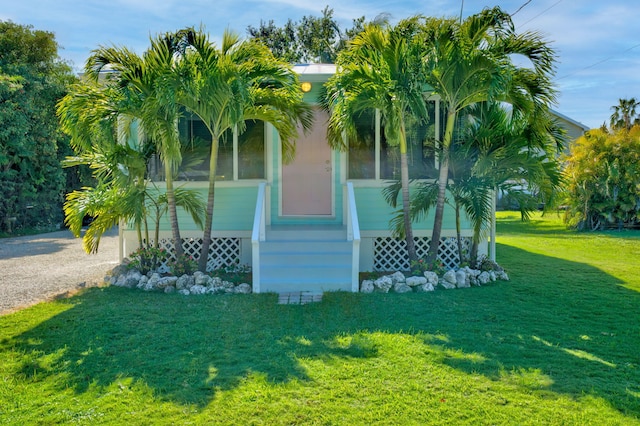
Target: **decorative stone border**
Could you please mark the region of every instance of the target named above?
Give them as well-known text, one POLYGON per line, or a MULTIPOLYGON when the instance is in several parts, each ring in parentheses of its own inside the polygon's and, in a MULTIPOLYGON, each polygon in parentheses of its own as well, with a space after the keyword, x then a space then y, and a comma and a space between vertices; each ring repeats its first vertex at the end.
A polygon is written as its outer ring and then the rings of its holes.
POLYGON ((398 293, 419 292, 424 292, 433 291, 440 287, 444 289, 467 288, 474 286, 481 286, 497 280, 509 281, 509 277, 504 270, 483 271, 465 267, 457 270, 450 270, 440 277, 434 272, 428 271, 424 272, 423 276, 413 276, 407 277, 401 272, 395 272, 394 274, 383 276, 375 280, 363 280, 360 286, 360 292, 365 293, 369 293, 378 292, 387 293, 391 291, 398 293))
MULTIPOLYGON (((138 288, 145 291, 161 291, 165 293, 179 293, 185 295, 218 294, 252 294, 252 287, 249 283, 236 284, 223 280, 218 277, 213 277, 198 271, 192 275, 172 276, 163 276, 156 272, 150 272, 144 275, 135 269, 130 269, 127 264, 116 266, 106 278, 105 282, 111 285, 130 288, 138 288)), ((509 277, 505 271, 498 267, 497 270, 485 271, 465 267, 457 270, 451 270, 439 277, 435 272, 427 271, 421 276, 412 276, 406 277, 401 271, 386 275, 374 280, 363 280, 360 285, 360 293, 366 293, 380 292, 385 293, 393 292, 401 293, 434 291, 438 288, 451 289, 485 285, 498 280, 508 281, 509 277)))
POLYGON ((110 276, 105 277, 105 282, 115 286, 133 288, 138 288, 145 291, 161 291, 165 293, 172 293, 176 292, 185 295, 216 294, 247 294, 252 293, 252 286, 246 283, 238 284, 222 280, 218 277, 213 277, 198 271, 191 275, 182 275, 181 277, 169 276, 163 276, 156 272, 150 272, 144 275, 135 269, 130 269, 125 265, 121 265, 113 269, 110 276))

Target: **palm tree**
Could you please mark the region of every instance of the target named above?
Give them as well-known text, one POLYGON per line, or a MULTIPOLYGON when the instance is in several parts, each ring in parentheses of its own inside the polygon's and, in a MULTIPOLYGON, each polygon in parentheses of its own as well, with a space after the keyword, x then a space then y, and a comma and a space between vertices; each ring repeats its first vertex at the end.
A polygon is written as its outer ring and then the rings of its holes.
POLYGON ((220 49, 210 42, 208 36, 201 31, 186 29, 181 32, 184 42, 188 46, 183 60, 177 67, 182 77, 178 102, 201 119, 211 134, 211 146, 209 162, 209 184, 203 241, 198 269, 205 271, 210 247, 215 194, 215 185, 219 143, 225 132, 235 129, 240 132, 245 131, 245 120, 260 120, 271 123, 278 131, 282 144, 285 160, 292 158, 294 151, 294 141, 297 134, 297 124, 301 123, 304 129, 311 128, 313 114, 311 108, 302 101, 302 94, 297 77, 290 65, 277 60, 266 47, 254 41, 241 41, 237 35, 230 32, 224 32, 220 49))
POLYGON ((417 260, 409 211, 409 178, 407 156, 406 120, 409 114, 418 120, 427 118, 427 109, 420 64, 419 47, 412 41, 417 20, 407 20, 393 28, 386 24, 373 23, 365 25, 364 30, 355 36, 348 48, 340 53, 337 62, 339 71, 327 84, 326 103, 331 110, 328 132, 329 141, 334 148, 348 149, 344 138, 345 132, 349 139, 357 139, 356 118, 364 112, 376 109, 380 111, 384 125, 385 136, 388 143, 399 148, 401 171, 401 188, 404 235, 410 261, 417 260))
POLYGON ((613 113, 610 118, 610 126, 612 130, 623 129, 630 130, 633 125, 640 124, 640 117, 636 111, 637 107, 640 106, 640 102, 633 98, 628 99, 619 99, 619 104, 612 107, 613 113))
MULTIPOLYGON (((177 216, 176 202, 173 184, 174 173, 181 161, 180 145, 177 124, 180 114, 180 106, 176 103, 179 77, 175 65, 180 46, 180 35, 168 33, 151 40, 151 46, 141 57, 126 48, 102 47, 94 51, 87 61, 85 75, 96 82, 100 80, 102 70, 113 71, 106 84, 112 84, 120 90, 122 98, 118 113, 128 122, 137 120, 146 136, 156 147, 165 168, 166 192, 171 227, 176 256, 184 255, 177 216)), ((131 128, 125 124, 124 129, 131 128)))
POLYGON ((517 201, 523 218, 527 219, 532 211, 538 208, 540 200, 545 201, 544 205, 551 203, 560 190, 562 180, 558 155, 562 151, 566 138, 558 123, 552 119, 548 111, 540 110, 534 114, 527 116, 516 111, 507 111, 504 106, 495 102, 484 102, 475 104, 464 111, 468 118, 463 134, 464 144, 453 150, 458 158, 463 158, 466 164, 461 167, 454 166, 454 171, 452 175, 453 186, 458 186, 459 200, 471 222, 474 230, 469 260, 473 265, 477 260, 478 245, 491 220, 494 191, 499 191, 517 201))
POLYGON ((510 16, 497 7, 471 16, 462 21, 455 18, 428 18, 421 24, 421 34, 426 82, 441 99, 446 113, 445 133, 438 148, 439 160, 438 192, 431 244, 429 250, 428 261, 435 261, 439 249, 447 184, 449 177, 449 162, 453 145, 454 133, 458 115, 464 108, 479 102, 491 100, 508 102, 517 111, 531 112, 554 100, 555 94, 550 79, 553 73, 554 52, 537 33, 529 32, 516 35, 510 16), (530 61, 532 68, 517 66, 512 61, 513 55, 522 55, 530 61))
MULTIPOLYGON (((159 195, 150 192, 145 174, 149 155, 157 149, 164 160, 167 179, 166 197, 177 255, 183 254, 176 212, 176 205, 183 205, 197 223, 203 223, 197 211, 198 201, 194 193, 183 191, 177 200, 173 187, 173 169, 181 161, 176 124, 177 116, 173 92, 175 85, 170 53, 172 44, 171 36, 164 36, 152 41, 152 46, 142 58, 124 48, 100 48, 93 53, 86 66, 86 79, 72 88, 71 92, 59 103, 58 112, 63 130, 70 134, 72 146, 80 155, 67 164, 88 164, 96 170, 99 183, 95 188, 88 188, 69 195, 65 208, 69 225, 79 233, 83 215, 90 214, 97 217, 85 237, 85 250, 97 251, 100 235, 120 220, 133 219, 142 245, 141 224, 146 224, 148 209, 144 206, 159 195), (121 142, 128 139, 132 122, 138 122, 147 140, 134 146, 121 142), (118 161, 106 161, 111 156, 124 151, 127 155, 120 155, 118 161), (114 72, 101 73, 106 69, 114 72)), ((145 226, 147 245, 149 241, 148 226, 145 226)))

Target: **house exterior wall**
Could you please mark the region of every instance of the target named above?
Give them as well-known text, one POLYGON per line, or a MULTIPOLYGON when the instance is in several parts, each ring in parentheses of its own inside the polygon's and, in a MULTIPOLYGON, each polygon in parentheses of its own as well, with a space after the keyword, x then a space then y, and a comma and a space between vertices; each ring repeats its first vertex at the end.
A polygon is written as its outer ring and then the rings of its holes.
MULTIPOLYGON (((290 217, 281 215, 281 183, 282 157, 279 137, 272 125, 265 125, 265 179, 225 181, 216 182, 212 238, 240 238, 240 263, 251 264, 252 254, 251 237, 259 183, 267 182, 267 225, 327 225, 346 226, 347 216, 346 209, 347 153, 333 151, 331 157, 333 200, 331 215, 321 216, 290 217)), ((397 209, 390 207, 383 198, 382 190, 387 183, 381 180, 353 180, 355 197, 362 240, 360 247, 360 271, 374 271, 375 239, 393 236, 388 224, 397 209)), ((186 239, 202 238, 202 232, 183 209, 177 209, 182 237, 186 239)), ((304 96, 309 103, 315 102, 322 84, 330 74, 309 74, 302 72, 299 80, 313 83, 311 91, 304 96)), ((126 223, 122 228, 124 256, 138 248, 137 233, 126 223)), ((415 237, 429 237, 431 233, 434 211, 413 225, 415 237)), ((456 236, 454 210, 446 205, 442 232, 443 238, 456 236)), ((176 181, 174 186, 198 190, 206 201, 208 182, 176 181)), ((171 231, 167 214, 160 223, 160 239, 171 239, 171 231)), ((470 237, 472 233, 470 223, 463 214, 461 225, 463 237, 470 237)), ((488 249, 486 241, 480 246, 480 254, 486 254, 488 249)), ((164 191, 164 182, 156 182, 158 189, 164 191)))

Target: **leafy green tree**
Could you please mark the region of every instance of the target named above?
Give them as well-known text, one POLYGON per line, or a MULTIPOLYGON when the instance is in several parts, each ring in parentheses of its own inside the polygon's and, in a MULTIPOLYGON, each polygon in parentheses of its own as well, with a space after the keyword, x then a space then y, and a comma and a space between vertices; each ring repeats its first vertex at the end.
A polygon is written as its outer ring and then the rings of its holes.
POLYGON ((64 94, 67 86, 74 78, 69 67, 56 56, 58 47, 53 34, 10 22, 0 22, 0 200, 0 229, 11 231, 16 228, 53 225, 62 220, 62 198, 66 179, 59 162, 59 151, 63 151, 69 140, 59 131, 55 111, 55 104, 64 94))
POLYGON ((335 147, 349 149, 344 144, 344 134, 353 139, 357 137, 356 117, 368 110, 378 109, 381 113, 387 142, 399 148, 401 169, 401 190, 404 232, 408 254, 411 261, 417 260, 409 211, 409 180, 407 156, 407 142, 406 125, 407 115, 419 120, 427 116, 426 99, 422 82, 420 50, 418 45, 414 43, 413 36, 416 21, 407 20, 401 25, 394 27, 388 25, 368 24, 352 41, 348 48, 339 54, 337 63, 339 72, 327 82, 327 104, 331 110, 328 132, 329 142, 335 147))
POLYGON ((301 123, 304 129, 311 128, 313 117, 312 109, 302 101, 302 95, 297 76, 288 64, 275 58, 268 48, 254 40, 243 41, 235 34, 225 31, 219 48, 210 42, 207 34, 191 29, 186 31, 185 41, 190 46, 180 67, 182 85, 178 102, 201 119, 211 134, 211 146, 209 162, 209 183, 202 251, 199 260, 199 270, 205 271, 210 246, 215 196, 215 183, 219 143, 225 132, 236 128, 241 132, 245 130, 245 120, 259 120, 271 123, 279 133, 285 160, 290 159, 295 151, 293 143, 297 134, 297 124, 301 123))
POLYGON ((290 63, 334 63, 340 50, 346 46, 346 42, 363 29, 364 17, 354 19, 352 28, 342 31, 333 15, 333 10, 327 6, 322 11, 322 17, 306 15, 298 22, 290 19, 281 27, 276 26, 273 20, 267 22, 261 21, 258 28, 251 26, 247 27, 247 33, 253 39, 258 40, 267 46, 277 58, 284 60, 290 63))
POLYGON ((567 193, 565 221, 569 226, 579 229, 595 230, 610 227, 637 227, 640 223, 640 126, 635 126, 628 130, 622 129, 613 133, 600 129, 591 130, 581 137, 572 145, 565 172, 567 184, 567 193))
POLYGON ((449 163, 451 158, 458 114, 470 105, 485 101, 500 101, 510 103, 515 111, 529 114, 555 100, 555 93, 551 81, 553 73, 554 52, 538 33, 529 32, 517 35, 509 15, 497 7, 468 17, 464 20, 453 18, 427 18, 423 21, 420 36, 423 49, 425 81, 441 99, 445 114, 445 128, 442 140, 438 147, 439 159, 439 189, 435 209, 435 215, 428 261, 433 262, 437 256, 441 233, 447 184, 449 177, 449 163), (522 56, 528 59, 533 68, 515 65, 513 56, 522 56))
POLYGON ((613 113, 610 118, 610 127, 613 131, 623 129, 630 130, 632 126, 640 124, 640 115, 637 111, 638 106, 640 106, 640 102, 634 98, 628 99, 619 99, 619 104, 612 107, 613 113))

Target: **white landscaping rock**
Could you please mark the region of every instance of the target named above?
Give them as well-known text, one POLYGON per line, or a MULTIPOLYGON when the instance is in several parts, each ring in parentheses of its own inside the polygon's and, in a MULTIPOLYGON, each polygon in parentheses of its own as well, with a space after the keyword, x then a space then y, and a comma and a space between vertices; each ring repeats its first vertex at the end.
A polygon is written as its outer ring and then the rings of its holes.
POLYGON ((437 285, 439 281, 439 277, 438 276, 435 272, 431 271, 425 271, 424 273, 424 277, 426 278, 428 283, 432 284, 432 286, 436 286, 437 285))
POLYGON ((466 288, 470 287, 470 284, 468 276, 465 270, 459 270, 457 271, 456 272, 456 287, 459 288, 466 288))
POLYGON ((435 286, 432 283, 428 282, 424 284, 417 287, 416 286, 416 291, 419 292, 430 292, 435 290, 435 286))
POLYGON ((439 285, 445 289, 454 289, 456 288, 456 284, 450 282, 443 278, 444 279, 439 280, 439 285))
POLYGON ((393 284, 399 283, 403 283, 407 280, 402 272, 396 272, 388 277, 392 280, 393 284))
POLYGON ((196 271, 193 276, 195 281, 195 285, 199 285, 205 287, 210 286, 212 282, 212 281, 211 277, 205 274, 200 271, 196 271))
POLYGON ((250 284, 244 283, 243 283, 236 286, 235 291, 235 293, 240 294, 249 294, 252 292, 252 288, 250 284))
POLYGON ((488 284, 491 280, 491 278, 489 272, 485 271, 483 272, 481 272, 477 279, 479 284, 483 285, 488 284))
POLYGON ((406 285, 411 286, 409 287, 414 287, 426 284, 428 281, 426 277, 413 276, 411 277, 406 278, 406 285))
POLYGON ((201 285, 195 284, 189 290, 190 294, 196 295, 200 295, 205 294, 207 288, 201 285))
POLYGON ((411 287, 405 283, 399 282, 394 285, 394 291, 397 293, 408 293, 413 291, 411 287))
POLYGON ((379 291, 387 294, 393 285, 393 282, 389 276, 385 276, 379 278, 374 281, 374 287, 379 291))
POLYGON ((374 290, 374 282, 371 280, 363 280, 360 287, 360 292, 363 293, 372 293, 374 290))
POLYGON ((457 283, 456 272, 457 271, 452 270, 448 270, 443 276, 443 280, 450 284, 451 284, 455 287, 457 283))

